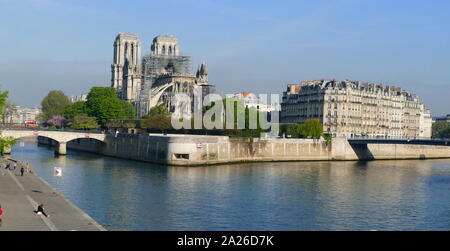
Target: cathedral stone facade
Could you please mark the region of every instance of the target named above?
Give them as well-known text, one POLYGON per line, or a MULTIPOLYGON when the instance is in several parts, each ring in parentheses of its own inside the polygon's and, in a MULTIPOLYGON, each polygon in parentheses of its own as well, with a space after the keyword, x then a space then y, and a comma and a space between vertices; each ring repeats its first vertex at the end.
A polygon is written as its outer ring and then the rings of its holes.
POLYGON ((177 38, 170 36, 158 36, 153 39, 150 53, 141 58, 141 44, 138 36, 126 33, 119 33, 114 44, 114 61, 112 65, 112 87, 116 89, 120 98, 131 102, 135 105, 138 117, 144 116, 148 114, 149 109, 157 105, 162 104, 166 105, 170 111, 174 112, 176 104, 173 101, 173 96, 178 93, 185 93, 189 95, 193 94, 195 90, 199 91, 204 95, 211 93, 215 93, 215 87, 208 84, 208 69, 206 64, 202 63, 198 68, 196 74, 191 74, 191 57, 187 56, 181 55, 177 38))

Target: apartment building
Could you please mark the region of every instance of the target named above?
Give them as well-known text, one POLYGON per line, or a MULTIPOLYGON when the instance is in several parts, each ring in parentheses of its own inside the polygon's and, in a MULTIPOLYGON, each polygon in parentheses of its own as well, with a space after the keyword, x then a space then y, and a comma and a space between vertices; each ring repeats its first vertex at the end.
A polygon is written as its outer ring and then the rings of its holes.
POLYGON ((320 120, 324 127, 324 134, 331 136, 343 136, 349 138, 430 138, 432 121, 430 111, 426 109, 424 105, 420 103, 418 96, 407 92, 398 87, 384 86, 380 84, 364 83, 358 81, 316 80, 294 84, 288 84, 286 93, 284 92, 281 106, 280 121, 284 123, 303 123, 310 119, 315 118, 320 120))

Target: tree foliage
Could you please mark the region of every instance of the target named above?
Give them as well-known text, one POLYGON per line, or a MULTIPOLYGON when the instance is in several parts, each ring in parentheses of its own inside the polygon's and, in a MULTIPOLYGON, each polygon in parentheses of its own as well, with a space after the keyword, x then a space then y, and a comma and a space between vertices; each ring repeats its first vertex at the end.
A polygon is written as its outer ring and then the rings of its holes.
MULTIPOLYGON (((0 137, 0 155, 3 155, 5 149, 11 147, 20 140, 12 137, 0 137)), ((7 98, 8 98, 8 92, 6 91, 0 91, 0 115, 3 115, 7 98)), ((1 135, 1 131, 0 133, 1 135)))
POLYGON ((171 114, 167 108, 164 104, 161 104, 151 108, 148 115, 144 117, 141 121, 140 126, 142 128, 149 129, 153 129, 161 131, 166 131, 172 129, 171 118, 171 114))
POLYGON ((3 115, 4 114, 4 110, 7 98, 8 98, 8 91, 0 91, 0 115, 3 115))
POLYGON ((280 127, 280 132, 286 136, 289 136, 293 138, 319 138, 323 136, 323 126, 320 121, 321 120, 315 119, 311 119, 306 122, 302 124, 281 124, 280 127))
POLYGON ((89 93, 86 102, 84 106, 87 114, 92 117, 96 117, 98 123, 103 127, 105 127, 108 120, 111 119, 134 119, 134 108, 132 104, 126 101, 121 100, 117 96, 116 89, 109 87, 93 87, 89 93))
POLYGON ((74 119, 70 126, 72 129, 79 130, 86 130, 97 129, 100 127, 95 117, 90 117, 86 114, 77 114, 74 118, 74 119))
MULTIPOLYGON (((265 119, 263 119, 264 113, 260 111, 254 107, 249 107, 245 105, 244 101, 234 98, 227 98, 218 102, 222 102, 224 115, 227 116, 227 109, 231 109, 233 116, 233 129, 238 130, 238 129, 247 130, 252 130, 263 131, 262 128, 265 127, 265 119), (227 108, 230 104, 234 107, 227 108)), ((203 116, 209 110, 216 105, 216 102, 212 102, 210 106, 204 106, 202 110, 203 116)), ((223 128, 227 128, 227 124, 226 118, 221 118, 223 123, 223 128)), ((213 116, 212 120, 214 121, 218 119, 213 116)))
POLYGON ((151 108, 148 115, 145 117, 148 118, 156 115, 160 115, 169 116, 170 114, 170 113, 166 106, 163 104, 161 104, 151 108))
POLYGON ((320 138, 322 135, 323 137, 323 126, 320 121, 319 119, 311 119, 309 120, 300 126, 301 135, 305 137, 320 138))
POLYGON ((432 137, 435 138, 447 139, 450 138, 450 123, 448 122, 434 122, 432 126, 432 137))
POLYGON ((4 156, 4 150, 7 148, 9 148, 16 144, 20 139, 15 138, 11 137, 3 137, 1 138, 0 139, 0 155, 4 156))
POLYGON ((302 137, 301 130, 301 124, 281 124, 280 127, 280 132, 282 136, 283 134, 287 137, 297 138, 301 138, 302 137))
POLYGON ((68 97, 61 91, 58 91, 54 90, 49 92, 47 96, 43 99, 41 103, 42 111, 40 118, 41 121, 47 121, 58 115, 63 116, 66 108, 71 103, 68 97))
POLYGON ((171 124, 171 120, 170 116, 161 114, 157 114, 143 120, 141 123, 141 127, 143 128, 161 130, 159 131, 164 131, 168 130, 172 128, 171 124))
POLYGON ((57 128, 61 128, 65 127, 68 121, 62 116, 58 115, 54 116, 49 120, 46 122, 51 126, 53 126, 57 128))
POLYGON ((86 114, 85 101, 78 101, 76 102, 71 104, 67 106, 64 112, 64 117, 66 117, 68 119, 74 119, 77 115, 82 114, 86 114))

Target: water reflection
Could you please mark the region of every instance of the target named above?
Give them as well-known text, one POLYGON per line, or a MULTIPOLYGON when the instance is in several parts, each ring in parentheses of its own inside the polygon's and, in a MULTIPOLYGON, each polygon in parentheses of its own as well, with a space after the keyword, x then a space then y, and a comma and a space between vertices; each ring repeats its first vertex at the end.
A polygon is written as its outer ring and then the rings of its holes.
POLYGON ((425 230, 446 230, 450 228, 449 206, 450 160, 409 161, 341 162, 266 163, 201 167, 168 167, 104 157, 83 153, 70 154, 64 157, 55 158, 52 149, 28 143, 23 147, 14 147, 13 157, 30 162, 34 170, 73 202, 110 230, 425 230), (59 178, 53 177, 52 172, 55 166, 64 167, 64 176, 59 178))

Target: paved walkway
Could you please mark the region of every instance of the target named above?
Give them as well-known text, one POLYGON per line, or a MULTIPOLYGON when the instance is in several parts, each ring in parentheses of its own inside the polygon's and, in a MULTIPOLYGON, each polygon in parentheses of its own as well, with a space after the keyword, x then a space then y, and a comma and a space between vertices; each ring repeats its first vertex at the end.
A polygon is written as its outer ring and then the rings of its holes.
POLYGON ((66 199, 41 178, 33 173, 25 173, 22 178, 19 170, 11 171, 2 168, 0 171, 0 204, 3 210, 3 215, 1 216, 0 231, 97 231, 106 230, 90 217, 66 199), (38 204, 44 204, 44 211, 51 216, 47 218, 33 212, 37 207, 38 204))

